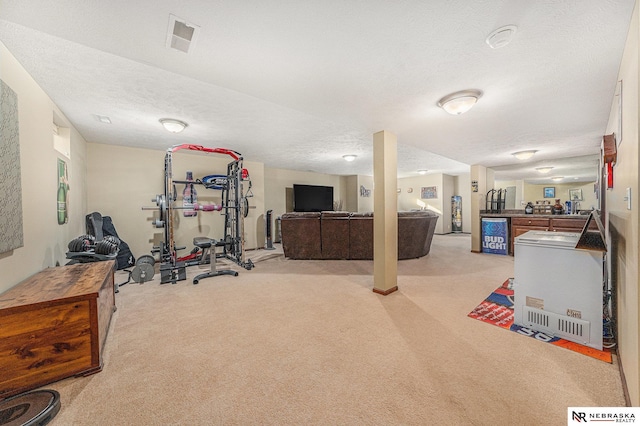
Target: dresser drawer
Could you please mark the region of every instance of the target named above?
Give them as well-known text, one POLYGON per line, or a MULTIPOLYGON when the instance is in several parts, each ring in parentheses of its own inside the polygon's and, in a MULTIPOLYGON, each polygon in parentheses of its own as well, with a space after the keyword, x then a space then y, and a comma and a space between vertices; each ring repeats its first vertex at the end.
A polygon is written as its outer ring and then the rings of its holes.
POLYGON ((586 222, 586 218, 584 219, 570 218, 561 218, 563 219, 556 218, 552 218, 552 227, 555 229, 561 228, 566 229, 571 229, 576 230, 573 232, 580 232, 584 226, 586 222))
POLYGON ((548 227, 550 223, 550 219, 546 218, 512 218, 512 226, 537 226, 548 227))

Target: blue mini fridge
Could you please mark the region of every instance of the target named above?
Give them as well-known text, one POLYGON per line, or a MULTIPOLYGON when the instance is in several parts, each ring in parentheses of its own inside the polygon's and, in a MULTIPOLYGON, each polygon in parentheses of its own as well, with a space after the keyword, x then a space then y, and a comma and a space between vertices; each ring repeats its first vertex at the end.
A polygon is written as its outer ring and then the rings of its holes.
POLYGON ((509 244, 508 233, 508 223, 506 218, 483 218, 481 222, 482 238, 482 252, 503 255, 508 255, 508 248, 509 244))

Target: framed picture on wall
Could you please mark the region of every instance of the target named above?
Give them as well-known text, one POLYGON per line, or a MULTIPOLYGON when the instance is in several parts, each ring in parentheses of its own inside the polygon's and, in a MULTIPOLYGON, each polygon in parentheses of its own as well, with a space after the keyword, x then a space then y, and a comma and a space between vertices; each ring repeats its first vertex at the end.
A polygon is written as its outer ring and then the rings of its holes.
POLYGON ((570 189, 569 192, 569 200, 572 201, 583 201, 582 189, 570 189))
POLYGON ((437 187, 435 186, 431 186, 429 187, 422 187, 421 190, 421 198, 424 199, 436 199, 437 197, 437 187))
POLYGON ((555 196, 555 187, 544 187, 544 198, 554 198, 555 196))
POLYGON ((623 105, 622 84, 622 80, 618 80, 616 87, 616 92, 615 96, 617 99, 616 111, 617 115, 617 134, 615 135, 617 142, 618 147, 622 142, 622 138, 623 132, 622 134, 623 122, 623 108, 622 110, 623 105))

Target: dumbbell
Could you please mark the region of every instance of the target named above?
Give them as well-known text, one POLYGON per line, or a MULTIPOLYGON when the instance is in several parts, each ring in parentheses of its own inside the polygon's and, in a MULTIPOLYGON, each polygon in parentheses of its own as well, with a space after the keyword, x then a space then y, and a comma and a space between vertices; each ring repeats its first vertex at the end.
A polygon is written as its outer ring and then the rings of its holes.
POLYGON ((91 235, 86 234, 80 236, 69 242, 68 246, 69 252, 87 252, 93 249, 96 254, 108 255, 112 255, 116 253, 120 244, 120 240, 114 236, 105 236, 102 241, 95 243, 95 237, 91 235))

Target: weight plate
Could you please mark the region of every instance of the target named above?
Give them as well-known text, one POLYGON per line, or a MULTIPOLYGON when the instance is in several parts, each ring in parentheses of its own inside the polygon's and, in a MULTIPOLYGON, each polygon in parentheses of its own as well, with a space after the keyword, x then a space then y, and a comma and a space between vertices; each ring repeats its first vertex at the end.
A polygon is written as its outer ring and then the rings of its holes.
POLYGON ((149 255, 143 255, 138 258, 136 262, 136 265, 145 264, 149 264, 153 266, 155 263, 155 259, 153 256, 149 255))
POLYGON ((78 239, 88 240, 87 241, 89 242, 86 244, 94 244, 95 240, 95 238, 93 235, 85 234, 78 237, 78 239))
POLYGON ((143 263, 135 266, 131 273, 131 277, 136 283, 141 283, 152 280, 154 276, 155 272, 154 267, 147 263, 143 263))
POLYGON ((243 216, 246 218, 248 216, 249 210, 249 203, 247 198, 245 196, 243 199, 243 216))
POLYGON ((120 244, 120 239, 114 236, 108 235, 103 238, 103 241, 108 241, 112 243, 117 246, 121 245, 120 244))
POLYGON ((75 239, 70 241, 68 245, 68 248, 70 252, 81 252, 86 251, 87 245, 85 244, 85 240, 81 238, 77 238, 75 239))
POLYGON ((5 426, 46 425, 56 416, 60 409, 60 397, 58 392, 54 390, 36 390, 17 395, 0 402, 0 424, 5 426))
POLYGON ((103 241, 98 242, 95 247, 95 253, 97 254, 101 254, 106 255, 115 254, 118 248, 118 246, 112 242, 107 240, 103 240, 103 241))

